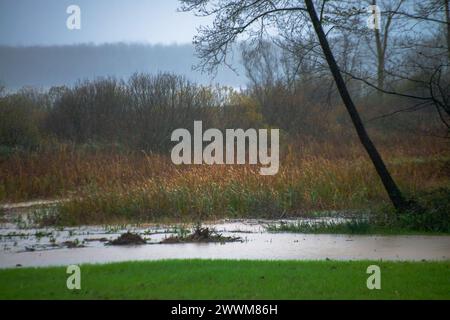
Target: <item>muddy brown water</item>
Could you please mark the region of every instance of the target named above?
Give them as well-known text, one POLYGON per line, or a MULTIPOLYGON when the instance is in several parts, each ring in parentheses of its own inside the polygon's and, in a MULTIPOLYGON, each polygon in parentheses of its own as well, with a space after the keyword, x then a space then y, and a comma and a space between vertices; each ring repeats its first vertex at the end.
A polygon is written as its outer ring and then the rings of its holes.
POLYGON ((10 228, 0 230, 2 237, 0 243, 0 268, 7 268, 19 265, 24 267, 78 264, 85 263, 101 263, 136 260, 187 259, 195 258, 210 259, 257 259, 280 260, 320 260, 324 259, 341 260, 359 260, 363 259, 378 260, 450 260, 450 237, 446 236, 363 236, 278 233, 266 233, 262 223, 249 221, 223 222, 213 226, 225 235, 240 236, 245 241, 221 244, 215 243, 156 244, 171 234, 160 227, 146 228, 129 228, 113 231, 100 227, 91 227, 71 228, 60 231, 54 229, 36 230, 15 230, 18 235, 13 235, 10 228), (104 240, 115 239, 120 233, 130 229, 143 235, 151 244, 136 246, 106 246, 104 240), (85 247, 69 248, 62 244, 67 241, 76 241, 85 247), (36 238, 36 232, 49 234, 36 238), (33 234, 25 237, 25 233, 33 234))
MULTIPOLYGON (((189 243, 159 244, 160 241, 175 234, 172 226, 150 225, 138 227, 128 226, 123 227, 87 226, 75 228, 47 228, 41 229, 19 227, 14 221, 23 211, 13 210, 0 225, 0 268, 49 266, 89 263, 101 263, 138 260, 187 259, 199 258, 206 259, 255 259, 278 260, 321 260, 325 259, 340 260, 406 260, 410 261, 431 260, 450 260, 450 236, 378 236, 315 234, 269 233, 264 226, 281 221, 257 220, 227 220, 205 225, 216 230, 225 236, 241 237, 243 242, 222 243, 189 243), (129 231, 137 233, 147 240, 148 244, 136 246, 106 246, 106 242, 115 239, 121 234, 129 231)), ((282 220, 286 222, 295 222, 299 220, 282 220)), ((327 219, 336 222, 336 217, 327 219)))

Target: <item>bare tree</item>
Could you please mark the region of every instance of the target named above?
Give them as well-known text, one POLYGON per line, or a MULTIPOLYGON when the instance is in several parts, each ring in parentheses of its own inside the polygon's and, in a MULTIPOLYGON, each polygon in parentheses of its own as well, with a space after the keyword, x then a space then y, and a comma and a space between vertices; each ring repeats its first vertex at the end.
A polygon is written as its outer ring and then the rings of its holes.
POLYGON ((293 31, 300 37, 313 29, 317 37, 325 59, 336 84, 337 88, 355 128, 361 142, 368 154, 395 208, 399 211, 411 208, 411 202, 406 201, 392 178, 375 146, 369 137, 351 97, 335 59, 324 29, 324 10, 327 0, 320 2, 320 11, 318 15, 312 0, 297 1, 277 0, 248 0, 244 1, 210 0, 182 0, 182 11, 192 11, 198 15, 208 16, 213 15, 215 19, 212 26, 200 28, 199 35, 194 38, 198 57, 203 61, 200 67, 204 70, 212 71, 219 65, 228 63, 227 56, 233 44, 243 36, 260 38, 277 30, 280 32, 286 30, 293 31))
MULTIPOLYGON (((450 130, 450 71, 450 45, 450 15, 448 7, 448 0, 409 1, 405 0, 399 0, 395 2, 381 3, 381 0, 371 0, 372 5, 380 5, 381 17, 380 30, 375 29, 373 32, 377 50, 372 50, 377 57, 377 78, 374 82, 369 76, 343 68, 342 72, 352 78, 361 81, 369 87, 375 89, 380 93, 392 95, 409 99, 411 106, 402 110, 410 111, 426 107, 434 107, 437 112, 442 123, 450 130), (388 76, 390 83, 385 83, 388 76), (389 55, 385 54, 389 48, 389 55)), ((330 13, 340 28, 349 28, 348 17, 364 17, 364 7, 353 11, 343 11, 341 3, 338 10, 334 8, 330 13)), ((364 27, 355 27, 351 32, 366 36, 368 32, 364 32, 364 27)), ((398 110, 391 113, 396 114, 398 110)))

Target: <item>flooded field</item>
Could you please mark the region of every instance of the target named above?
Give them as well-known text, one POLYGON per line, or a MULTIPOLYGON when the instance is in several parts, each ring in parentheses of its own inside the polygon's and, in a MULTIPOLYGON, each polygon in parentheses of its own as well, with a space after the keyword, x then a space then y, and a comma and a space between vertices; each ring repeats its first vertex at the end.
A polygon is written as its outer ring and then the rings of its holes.
MULTIPOLYGON (((349 260, 369 259, 374 260, 450 260, 450 236, 375 236, 281 233, 271 233, 266 230, 266 225, 282 222, 267 220, 225 220, 203 226, 214 230, 224 237, 239 238, 239 241, 231 242, 201 243, 160 243, 166 239, 188 231, 188 226, 149 225, 131 226, 88 226, 65 228, 34 228, 20 226, 18 217, 24 213, 23 207, 17 206, 7 210, 0 225, 0 268, 59 265, 87 263, 102 263, 135 260, 181 259, 192 258, 223 259, 253 259, 312 260, 322 259, 349 260), (112 246, 107 244, 128 231, 140 235, 147 243, 139 245, 112 246)), ((294 222, 299 220, 283 220, 283 222, 294 222)))

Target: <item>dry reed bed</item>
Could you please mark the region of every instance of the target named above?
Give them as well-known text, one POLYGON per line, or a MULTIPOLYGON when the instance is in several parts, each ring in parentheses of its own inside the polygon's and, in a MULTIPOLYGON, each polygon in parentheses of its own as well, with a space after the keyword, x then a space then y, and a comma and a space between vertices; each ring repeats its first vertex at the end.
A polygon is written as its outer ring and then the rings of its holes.
MULTIPOLYGON (((67 148, 30 154, 15 155, 0 162, 0 194, 4 200, 26 200, 33 198, 71 196, 73 200, 60 205, 57 221, 66 224, 85 224, 135 220, 142 221, 172 219, 210 219, 224 217, 275 217, 301 214, 306 211, 322 210, 359 209, 380 205, 388 201, 379 179, 370 162, 359 145, 355 144, 345 147, 329 143, 304 143, 283 148, 280 172, 274 176, 260 176, 258 167, 249 165, 231 166, 226 165, 174 166, 168 157, 140 152, 129 153, 117 152, 84 152, 67 148)), ((419 140, 414 143, 405 143, 395 147, 381 147, 381 151, 395 179, 407 194, 414 195, 419 192, 449 186, 449 155, 445 145, 432 144, 426 141, 419 140)))

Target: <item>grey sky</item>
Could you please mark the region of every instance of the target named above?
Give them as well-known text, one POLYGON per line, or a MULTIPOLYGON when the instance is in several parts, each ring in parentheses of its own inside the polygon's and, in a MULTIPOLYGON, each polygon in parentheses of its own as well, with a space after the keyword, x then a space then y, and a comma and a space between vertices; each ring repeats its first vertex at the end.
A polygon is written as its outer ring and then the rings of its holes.
POLYGON ((180 2, 176 0, 0 0, 0 45, 56 45, 80 43, 139 42, 168 44, 175 43, 190 43, 199 25, 209 23, 209 18, 198 18, 189 13, 176 12, 180 2), (81 30, 67 30, 66 25, 67 15, 66 8, 73 3, 81 8, 81 30))

